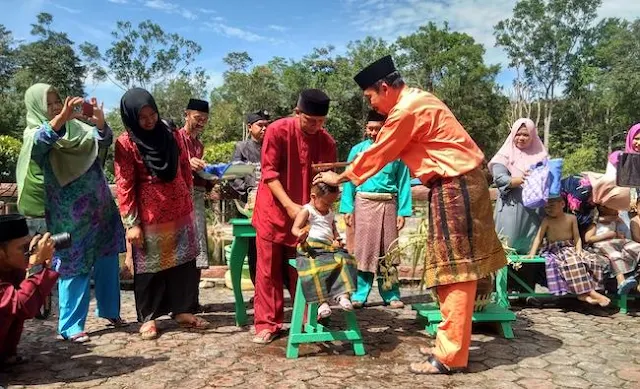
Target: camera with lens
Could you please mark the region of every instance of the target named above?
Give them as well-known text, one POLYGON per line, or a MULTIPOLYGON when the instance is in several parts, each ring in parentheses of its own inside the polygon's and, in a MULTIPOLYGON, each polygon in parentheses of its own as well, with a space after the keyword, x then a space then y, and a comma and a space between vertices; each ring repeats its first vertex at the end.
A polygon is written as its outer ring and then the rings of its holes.
POLYGON ((63 233, 56 234, 51 236, 50 239, 53 241, 55 249, 59 250, 64 249, 71 247, 72 243, 71 235, 67 232, 63 232, 63 233))

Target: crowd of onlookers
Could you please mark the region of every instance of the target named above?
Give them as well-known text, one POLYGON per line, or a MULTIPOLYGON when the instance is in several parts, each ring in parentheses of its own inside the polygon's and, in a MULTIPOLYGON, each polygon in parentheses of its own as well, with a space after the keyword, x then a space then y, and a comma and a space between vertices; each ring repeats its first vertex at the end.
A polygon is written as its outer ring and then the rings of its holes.
MULTIPOLYGON (((542 255, 545 259, 545 265, 528 265, 520 270, 520 276, 533 287, 536 283, 548 287, 551 293, 561 295, 569 293, 576 294, 580 300, 604 306, 609 305, 609 299, 601 293, 607 278, 616 278, 618 294, 626 294, 638 288, 638 268, 640 252, 640 221, 635 212, 637 194, 636 189, 617 186, 617 171, 622 151, 614 152, 608 157, 606 173, 585 172, 581 174, 562 178, 558 193, 551 193, 544 207, 530 208, 523 203, 523 186, 527 186, 527 178, 533 166, 550 158, 539 136, 534 123, 528 119, 521 119, 515 122, 505 143, 488 165, 499 193, 495 207, 496 230, 515 253, 522 255, 542 255)), ((640 124, 635 124, 628 132, 624 153, 640 153, 640 124)))

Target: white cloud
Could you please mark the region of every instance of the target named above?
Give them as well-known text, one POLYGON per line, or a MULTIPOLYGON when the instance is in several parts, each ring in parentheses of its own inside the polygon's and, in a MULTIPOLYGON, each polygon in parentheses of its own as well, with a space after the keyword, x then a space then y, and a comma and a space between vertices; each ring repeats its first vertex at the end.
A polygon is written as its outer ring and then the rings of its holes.
POLYGON ((71 8, 64 6, 58 4, 52 3, 53 6, 57 8, 73 14, 77 14, 81 12, 80 10, 73 8, 71 8))
POLYGON ((217 12, 218 11, 211 9, 202 8, 198 9, 198 12, 206 14, 216 14, 217 12))
POLYGON ((241 29, 241 28, 230 26, 226 24, 218 22, 205 22, 204 24, 205 26, 221 35, 231 38, 236 38, 250 42, 266 41, 270 41, 275 43, 277 40, 253 33, 253 32, 241 29))
POLYGON ((168 11, 172 11, 179 7, 178 6, 178 5, 163 1, 164 0, 149 0, 145 2, 145 6, 155 9, 159 10, 168 11))
POLYGON ((190 20, 194 20, 197 19, 197 15, 196 15, 192 12, 188 10, 181 10, 180 13, 183 17, 190 20))
MULTIPOLYGON (((518 0, 495 0, 491 1, 479 0, 444 0, 436 2, 428 0, 397 0, 392 2, 385 0, 343 0, 344 5, 349 13, 353 15, 351 24, 365 34, 379 37, 389 40, 394 40, 398 37, 415 32, 419 26, 425 25, 430 22, 434 22, 441 26, 448 21, 451 30, 469 34, 479 43, 483 44, 486 50, 485 60, 492 64, 500 64, 506 67, 508 60, 503 50, 495 47, 494 26, 501 20, 511 17, 513 8, 518 0)), ((604 0, 599 12, 599 18, 610 17, 616 17, 632 19, 640 16, 640 1, 616 0, 604 0)))
POLYGON ((273 24, 268 26, 269 29, 280 32, 283 32, 288 30, 288 28, 283 26, 273 24))
POLYGON ((268 40, 268 38, 242 29, 217 22, 213 23, 209 22, 205 22, 204 25, 210 28, 216 32, 224 36, 235 38, 252 42, 268 40))
POLYGON ((197 15, 191 11, 177 4, 172 3, 162 0, 148 0, 143 3, 146 7, 157 10, 172 14, 178 14, 189 20, 193 20, 197 19, 197 15))
POLYGON ((127 4, 128 2, 128 0, 106 0, 109 2, 116 4, 127 4))

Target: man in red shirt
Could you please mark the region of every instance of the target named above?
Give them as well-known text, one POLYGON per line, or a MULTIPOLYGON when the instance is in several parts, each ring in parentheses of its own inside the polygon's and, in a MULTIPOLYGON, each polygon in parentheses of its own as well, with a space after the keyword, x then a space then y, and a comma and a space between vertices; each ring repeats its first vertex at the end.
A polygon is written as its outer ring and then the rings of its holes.
POLYGON ((59 274, 49 268, 54 251, 54 245, 49 233, 31 239, 25 218, 19 215, 0 215, 0 366, 10 366, 24 361, 17 355, 17 348, 22 332, 25 320, 35 317, 57 280, 59 274))
POLYGON ((293 299, 297 277, 296 270, 288 266, 287 261, 295 256, 296 237, 290 233, 293 221, 303 205, 310 200, 310 188, 313 177, 312 164, 336 161, 336 142, 323 127, 329 108, 330 98, 323 92, 316 89, 308 89, 301 92, 294 116, 276 120, 267 129, 263 143, 261 161, 261 181, 259 185, 252 222, 256 229, 257 267, 254 308, 255 326, 256 335, 252 342, 268 345, 279 334, 282 328, 284 309, 283 282, 288 276, 288 289, 293 299))
MULTIPOLYGON (((185 111, 185 126, 178 131, 180 138, 184 143, 185 149, 188 153, 188 157, 193 174, 193 198, 196 221, 197 235, 197 239, 199 243, 199 253, 196 259, 196 265, 199 270, 209 268, 209 263, 207 233, 205 207, 205 199, 206 195, 212 188, 212 184, 198 175, 198 172, 204 169, 206 163, 203 159, 204 151, 204 146, 199 138, 207 123, 209 118, 209 102, 197 99, 190 99, 185 111)), ((198 304, 197 311, 203 311, 198 298, 198 304)))

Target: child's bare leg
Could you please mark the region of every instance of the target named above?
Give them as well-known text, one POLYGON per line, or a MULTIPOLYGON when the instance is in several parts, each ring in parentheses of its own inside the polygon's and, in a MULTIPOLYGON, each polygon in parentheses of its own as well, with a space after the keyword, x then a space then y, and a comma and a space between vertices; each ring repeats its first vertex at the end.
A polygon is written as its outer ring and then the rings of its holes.
POLYGON ((624 274, 619 274, 615 276, 617 283, 617 285, 621 285, 625 280, 625 278, 624 274))

